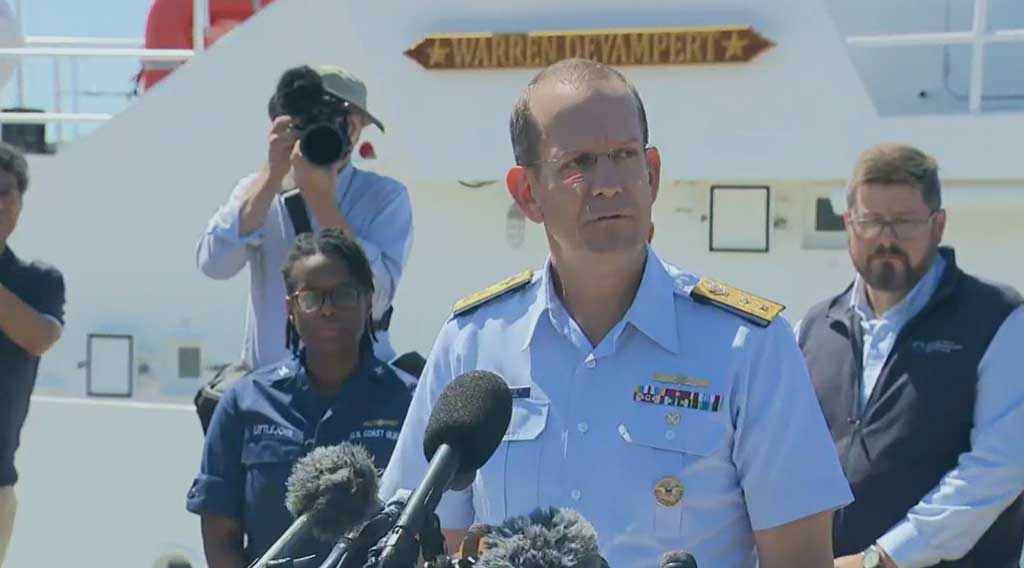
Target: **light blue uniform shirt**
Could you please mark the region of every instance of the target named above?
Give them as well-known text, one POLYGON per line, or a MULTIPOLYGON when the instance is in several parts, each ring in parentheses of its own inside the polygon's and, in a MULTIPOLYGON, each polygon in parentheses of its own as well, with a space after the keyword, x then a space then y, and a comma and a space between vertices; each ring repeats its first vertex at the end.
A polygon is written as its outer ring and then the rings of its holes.
POLYGON ((926 306, 937 287, 946 266, 946 261, 938 254, 931 267, 910 292, 899 302, 883 314, 876 315, 868 302, 862 278, 857 276, 851 296, 851 306, 860 317, 863 342, 862 363, 862 376, 860 392, 860 411, 863 412, 898 335, 903 326, 926 306))
MULTIPOLYGON (((1003 322, 979 363, 978 382, 970 451, 960 456, 957 466, 945 475, 938 485, 907 513, 907 517, 878 540, 900 568, 923 568, 947 560, 958 559, 968 552, 1002 512, 1024 489, 1024 454, 1020 440, 1024 433, 1024 384, 1021 349, 1024 344, 1024 307, 1019 307, 1003 322)), ((852 307, 861 314, 864 350, 861 396, 862 409, 902 327, 925 307, 937 287, 947 263, 938 255, 934 264, 905 298, 884 314, 877 316, 868 304, 861 279, 857 278, 851 298, 852 307)))
MULTIPOLYGON (((253 370, 292 356, 285 346, 286 311, 284 302, 286 291, 281 270, 295 239, 295 232, 281 195, 275 196, 262 227, 244 237, 239 231, 241 198, 246 186, 256 173, 241 180, 233 190, 227 203, 214 214, 197 246, 197 264, 204 274, 215 279, 232 279, 244 266, 249 265, 250 284, 242 358, 253 370)), ((347 165, 338 177, 335 193, 335 200, 340 212, 351 225, 373 271, 375 289, 371 311, 375 320, 380 319, 392 302, 412 245, 413 233, 411 203, 405 186, 393 179, 347 165)), ((376 332, 375 356, 384 361, 390 361, 396 356, 386 332, 376 332)), ((310 220, 313 230, 320 229, 311 213, 310 220)))
POLYGON ((499 373, 515 391, 512 420, 503 441, 466 491, 446 493, 438 509, 443 528, 461 529, 475 522, 495 524, 545 505, 575 508, 597 528, 602 553, 615 568, 656 567, 664 551, 689 550, 703 567, 734 568, 755 566, 753 531, 774 527, 851 502, 852 496, 790 327, 781 317, 763 329, 723 310, 695 302, 689 294, 700 278, 666 265, 649 249, 645 270, 633 303, 623 318, 595 348, 554 294, 549 265, 526 285, 449 320, 439 333, 382 484, 382 497, 417 486, 424 474, 423 430, 442 389, 461 373, 479 369, 499 373), (682 392, 699 397, 697 408, 642 401, 643 394, 679 397, 682 392), (667 481, 680 483, 684 493, 678 504, 661 504, 654 491, 667 481))

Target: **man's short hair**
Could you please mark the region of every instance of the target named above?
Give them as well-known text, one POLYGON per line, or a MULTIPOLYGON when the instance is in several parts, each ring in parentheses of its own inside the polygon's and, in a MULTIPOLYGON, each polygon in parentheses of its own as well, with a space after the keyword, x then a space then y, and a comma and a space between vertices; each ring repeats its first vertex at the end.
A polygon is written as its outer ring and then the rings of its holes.
POLYGON ((860 186, 869 184, 900 185, 909 185, 919 189, 925 203, 932 212, 941 208, 941 187, 938 175, 938 165, 933 157, 912 146, 899 144, 881 144, 866 149, 859 157, 849 184, 847 192, 848 207, 852 208, 855 201, 854 191, 860 186))
POLYGON ((634 85, 617 70, 609 66, 586 59, 572 58, 559 61, 542 70, 534 77, 523 91, 512 112, 510 123, 510 133, 516 164, 523 166, 535 164, 539 159, 539 150, 540 128, 531 112, 529 103, 532 92, 540 85, 549 81, 556 81, 569 85, 578 87, 590 81, 613 80, 621 81, 631 92, 636 103, 642 134, 643 145, 647 145, 649 137, 647 117, 642 100, 634 85))
POLYGON ((0 171, 6 172, 14 177, 19 193, 24 194, 28 187, 29 176, 28 175, 28 165, 23 153, 17 148, 7 143, 0 142, 0 171))

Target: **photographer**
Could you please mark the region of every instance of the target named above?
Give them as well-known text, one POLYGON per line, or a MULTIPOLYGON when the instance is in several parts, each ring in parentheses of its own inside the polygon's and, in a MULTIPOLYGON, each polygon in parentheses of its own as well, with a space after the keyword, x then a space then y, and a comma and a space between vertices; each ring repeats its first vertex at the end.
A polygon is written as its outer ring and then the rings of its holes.
POLYGON ((273 123, 268 136, 268 155, 264 167, 239 182, 226 203, 214 214, 197 246, 197 265, 204 274, 215 279, 229 279, 249 265, 250 287, 242 361, 252 370, 287 358, 285 291, 279 272, 296 235, 295 219, 308 220, 311 229, 334 228, 358 242, 369 260, 373 275, 375 292, 372 298, 372 327, 376 337, 375 356, 387 362, 395 356, 388 335, 392 301, 412 243, 412 210, 406 187, 394 179, 357 169, 349 161, 363 128, 371 123, 383 130, 383 124, 368 112, 366 84, 341 68, 326 66, 301 66, 285 71, 268 106, 273 123))

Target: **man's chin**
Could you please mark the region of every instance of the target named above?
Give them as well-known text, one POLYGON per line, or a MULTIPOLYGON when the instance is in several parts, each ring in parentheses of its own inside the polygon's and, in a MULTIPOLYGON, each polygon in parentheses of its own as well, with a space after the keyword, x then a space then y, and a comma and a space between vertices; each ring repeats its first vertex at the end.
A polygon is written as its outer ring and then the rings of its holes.
POLYGON ((614 229, 610 227, 604 227, 599 231, 594 231, 589 235, 583 234, 583 243, 587 251, 593 254, 617 254, 634 252, 646 245, 645 235, 640 235, 630 227, 618 227, 614 229))
POLYGON ((887 279, 867 279, 867 283, 871 286, 872 289, 884 292, 900 292, 908 290, 910 288, 902 281, 898 282, 887 279))
POLYGON ((864 277, 867 283, 874 289, 887 292, 900 292, 911 289, 914 284, 911 280, 909 271, 902 267, 898 269, 888 263, 877 269, 871 270, 864 277))
POLYGON ((645 243, 636 239, 612 239, 607 238, 591 240, 585 243, 586 249, 590 254, 599 255, 621 255, 634 253, 638 250, 643 248, 645 243))

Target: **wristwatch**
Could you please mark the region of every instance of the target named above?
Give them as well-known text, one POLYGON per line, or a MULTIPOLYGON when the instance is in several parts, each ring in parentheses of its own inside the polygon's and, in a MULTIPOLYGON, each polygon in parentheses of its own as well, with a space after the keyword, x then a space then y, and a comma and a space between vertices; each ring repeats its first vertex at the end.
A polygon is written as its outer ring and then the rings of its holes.
POLYGON ((877 545, 873 544, 865 550, 863 554, 862 568, 882 568, 883 566, 881 551, 877 545))

